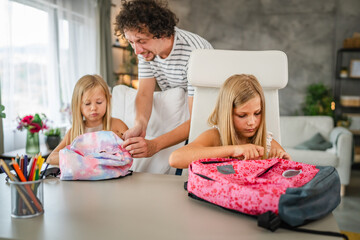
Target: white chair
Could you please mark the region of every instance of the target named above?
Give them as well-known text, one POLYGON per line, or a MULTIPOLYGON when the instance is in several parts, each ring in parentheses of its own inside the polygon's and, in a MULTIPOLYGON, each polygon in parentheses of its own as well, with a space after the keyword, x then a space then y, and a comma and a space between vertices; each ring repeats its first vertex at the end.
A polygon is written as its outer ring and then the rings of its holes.
MULTIPOLYGON (((176 88, 161 92, 155 92, 154 95, 152 113, 148 125, 145 139, 152 139, 170 131, 184 122, 189 118, 189 113, 187 101, 187 95, 183 89, 179 88, 176 88)), ((122 85, 118 85, 113 88, 112 95, 112 116, 120 119, 126 123, 129 128, 134 127, 135 111, 135 99, 137 91, 135 89, 122 85)), ((184 145, 184 142, 178 144, 160 151, 151 157, 147 158, 135 158, 131 170, 139 172, 147 172, 159 174, 175 174, 175 169, 170 167, 168 160, 171 153, 178 148, 184 145)))
POLYGON ((246 51, 224 50, 196 50, 192 52, 189 63, 188 79, 195 89, 195 93, 193 105, 190 131, 189 142, 193 141, 198 135, 211 127, 207 124, 207 120, 214 108, 219 89, 225 80, 229 77, 235 74, 253 74, 258 80, 263 88, 266 102, 266 122, 268 131, 272 132, 275 140, 280 143, 280 131, 279 110, 278 89, 284 88, 287 84, 288 80, 288 64, 286 54, 280 51, 246 51))

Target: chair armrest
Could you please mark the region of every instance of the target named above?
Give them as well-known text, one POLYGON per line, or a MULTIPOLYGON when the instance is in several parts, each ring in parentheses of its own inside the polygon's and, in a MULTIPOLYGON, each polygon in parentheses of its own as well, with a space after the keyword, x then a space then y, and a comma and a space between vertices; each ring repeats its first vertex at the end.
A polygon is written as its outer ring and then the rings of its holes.
POLYGON ((341 181, 342 185, 348 185, 350 178, 351 165, 353 156, 353 136, 351 132, 347 129, 343 127, 336 127, 331 131, 330 136, 330 140, 333 144, 333 148, 339 160, 337 168, 341 181))
POLYGON ((352 133, 347 129, 343 127, 335 127, 330 133, 330 141, 337 150, 338 148, 340 135, 344 134, 349 135, 350 138, 352 138, 352 133))

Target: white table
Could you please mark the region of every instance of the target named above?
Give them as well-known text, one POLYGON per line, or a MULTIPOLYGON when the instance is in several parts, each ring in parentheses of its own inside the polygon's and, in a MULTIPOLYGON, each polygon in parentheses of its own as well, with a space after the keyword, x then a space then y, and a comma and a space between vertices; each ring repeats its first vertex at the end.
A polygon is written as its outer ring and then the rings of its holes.
MULTIPOLYGON (((109 239, 167 239, 225 240, 230 239, 264 239, 268 240, 273 239, 329 239, 329 237, 295 232, 279 229, 274 233, 258 227, 256 220, 248 216, 233 213, 212 205, 189 198, 183 187, 186 178, 172 175, 158 175, 143 173, 133 173, 133 175, 120 179, 101 181, 61 181, 57 179, 46 179, 44 185, 44 215, 28 219, 15 219, 10 216, 10 186, 4 182, 5 174, 0 174, 0 238, 19 239, 98 239, 102 240, 109 239)), ((308 225, 305 228, 330 231, 340 231, 332 214, 326 217, 308 225)))

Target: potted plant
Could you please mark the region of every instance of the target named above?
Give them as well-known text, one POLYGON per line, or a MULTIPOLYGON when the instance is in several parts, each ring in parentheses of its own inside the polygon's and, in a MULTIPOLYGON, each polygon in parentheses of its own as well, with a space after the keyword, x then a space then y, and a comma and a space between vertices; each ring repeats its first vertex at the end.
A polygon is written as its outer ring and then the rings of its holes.
POLYGON ((303 104, 303 108, 302 108, 304 115, 325 115, 333 117, 334 116, 334 112, 331 108, 331 104, 333 101, 332 95, 330 89, 326 87, 323 83, 314 83, 316 84, 312 84, 307 87, 306 96, 305 102, 303 104))
POLYGON ((52 150, 55 149, 60 142, 61 140, 61 133, 60 128, 50 128, 49 130, 44 133, 44 134, 46 137, 46 144, 48 148, 48 149, 52 150))

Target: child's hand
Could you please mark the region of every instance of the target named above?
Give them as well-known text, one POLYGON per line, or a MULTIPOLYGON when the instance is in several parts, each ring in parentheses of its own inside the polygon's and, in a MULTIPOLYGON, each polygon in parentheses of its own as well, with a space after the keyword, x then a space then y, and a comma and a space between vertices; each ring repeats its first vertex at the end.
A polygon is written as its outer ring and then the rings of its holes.
POLYGON ((291 156, 286 152, 282 149, 280 148, 271 148, 270 151, 269 156, 267 157, 272 158, 278 158, 290 160, 292 161, 291 156))
POLYGON ((232 157, 243 157, 243 160, 247 160, 251 159, 252 160, 261 159, 264 154, 264 148, 261 146, 256 145, 252 144, 245 144, 241 145, 234 145, 234 151, 232 155, 232 157))

